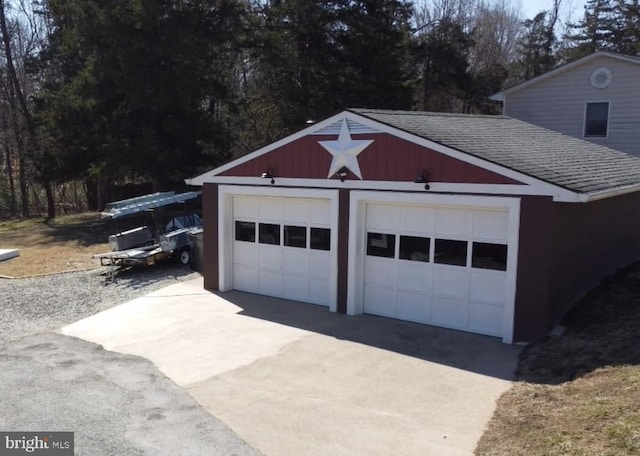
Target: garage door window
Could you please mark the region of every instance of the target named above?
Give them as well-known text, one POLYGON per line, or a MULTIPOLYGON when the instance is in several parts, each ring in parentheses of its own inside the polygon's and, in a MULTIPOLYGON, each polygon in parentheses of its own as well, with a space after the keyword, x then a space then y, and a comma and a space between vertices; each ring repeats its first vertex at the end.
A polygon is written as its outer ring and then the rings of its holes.
POLYGON ((324 228, 316 228, 312 227, 310 230, 310 248, 314 250, 322 250, 329 251, 331 243, 331 230, 324 228))
POLYGON ((280 225, 276 224, 259 223, 259 242, 262 244, 280 245, 280 225))
POLYGON ((394 258, 395 254, 395 235, 379 233, 367 233, 367 255, 372 256, 391 258, 394 258))
POLYGON ((466 266, 467 248, 467 241, 440 239, 435 239, 435 249, 434 262, 440 264, 444 264, 462 266, 466 266))
POLYGON ((235 240, 240 241, 251 242, 255 242, 255 222, 237 221, 235 223, 235 240))
POLYGON ((301 248, 306 248, 307 231, 305 226, 291 226, 285 225, 284 230, 284 244, 285 246, 301 248))
POLYGON ((507 255, 507 245, 489 243, 475 242, 473 243, 472 258, 472 267, 476 268, 506 271, 507 255))
POLYGON ((430 242, 429 238, 411 236, 400 236, 400 248, 399 255, 400 259, 415 261, 429 262, 430 242))

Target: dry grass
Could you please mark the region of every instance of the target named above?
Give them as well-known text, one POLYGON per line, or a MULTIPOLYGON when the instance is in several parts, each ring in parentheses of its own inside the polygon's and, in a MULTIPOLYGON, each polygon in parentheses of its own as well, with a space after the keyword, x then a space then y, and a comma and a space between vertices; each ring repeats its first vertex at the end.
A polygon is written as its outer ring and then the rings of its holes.
POLYGON ((513 388, 502 396, 488 429, 481 439, 476 450, 477 455, 619 456, 640 454, 640 264, 635 264, 606 281, 589 296, 585 298, 565 320, 568 330, 564 337, 559 339, 547 338, 529 347, 523 352, 517 374, 518 381, 513 388))
POLYGON ((32 219, 17 221, 8 221, 0 222, 0 248, 19 248, 20 256, 11 260, 0 262, 0 275, 19 277, 95 267, 100 263, 92 258, 93 254, 109 251, 107 240, 112 228, 108 222, 100 219, 99 214, 93 213, 86 213, 77 215, 65 216, 49 221, 42 219, 32 219))

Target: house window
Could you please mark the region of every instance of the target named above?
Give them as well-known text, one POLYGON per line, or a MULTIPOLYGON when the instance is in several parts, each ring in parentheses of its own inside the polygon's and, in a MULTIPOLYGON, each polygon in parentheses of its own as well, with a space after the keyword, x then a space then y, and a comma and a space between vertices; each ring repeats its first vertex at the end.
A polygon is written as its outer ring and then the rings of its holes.
POLYGON ((586 104, 585 123, 584 137, 606 137, 608 129, 609 106, 609 102, 590 102, 586 104))

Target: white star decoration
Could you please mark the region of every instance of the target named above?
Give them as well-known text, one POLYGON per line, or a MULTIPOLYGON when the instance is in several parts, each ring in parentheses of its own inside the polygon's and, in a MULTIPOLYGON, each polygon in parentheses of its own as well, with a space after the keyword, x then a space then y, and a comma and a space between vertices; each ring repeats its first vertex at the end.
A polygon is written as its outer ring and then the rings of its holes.
POLYGON ((345 167, 355 174, 358 178, 362 180, 362 176, 357 157, 361 152, 373 142, 373 140, 352 140, 346 119, 344 119, 342 124, 340 133, 337 140, 329 141, 319 141, 319 144, 329 152, 333 157, 328 175, 328 179, 335 174, 343 167, 345 167))

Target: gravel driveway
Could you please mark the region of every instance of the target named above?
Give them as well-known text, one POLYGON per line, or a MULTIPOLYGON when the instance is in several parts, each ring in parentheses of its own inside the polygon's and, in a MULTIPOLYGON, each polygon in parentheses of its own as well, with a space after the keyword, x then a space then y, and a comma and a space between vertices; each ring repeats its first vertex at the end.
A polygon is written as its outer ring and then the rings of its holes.
POLYGON ((163 265, 120 275, 114 283, 105 284, 104 278, 96 271, 63 274, 27 279, 0 279, 0 413, 0 429, 7 431, 71 431, 75 433, 76 455, 98 456, 107 455, 186 455, 255 456, 259 454, 219 420, 208 413, 185 392, 162 374, 147 359, 105 351, 100 346, 52 332, 64 325, 177 282, 197 277, 196 273, 175 265, 163 265))
POLYGON ((199 274, 176 264, 166 263, 150 268, 126 271, 118 275, 115 281, 109 282, 100 274, 101 270, 60 274, 24 279, 0 279, 0 341, 47 331, 54 331, 65 325, 177 282, 199 277, 199 274))

